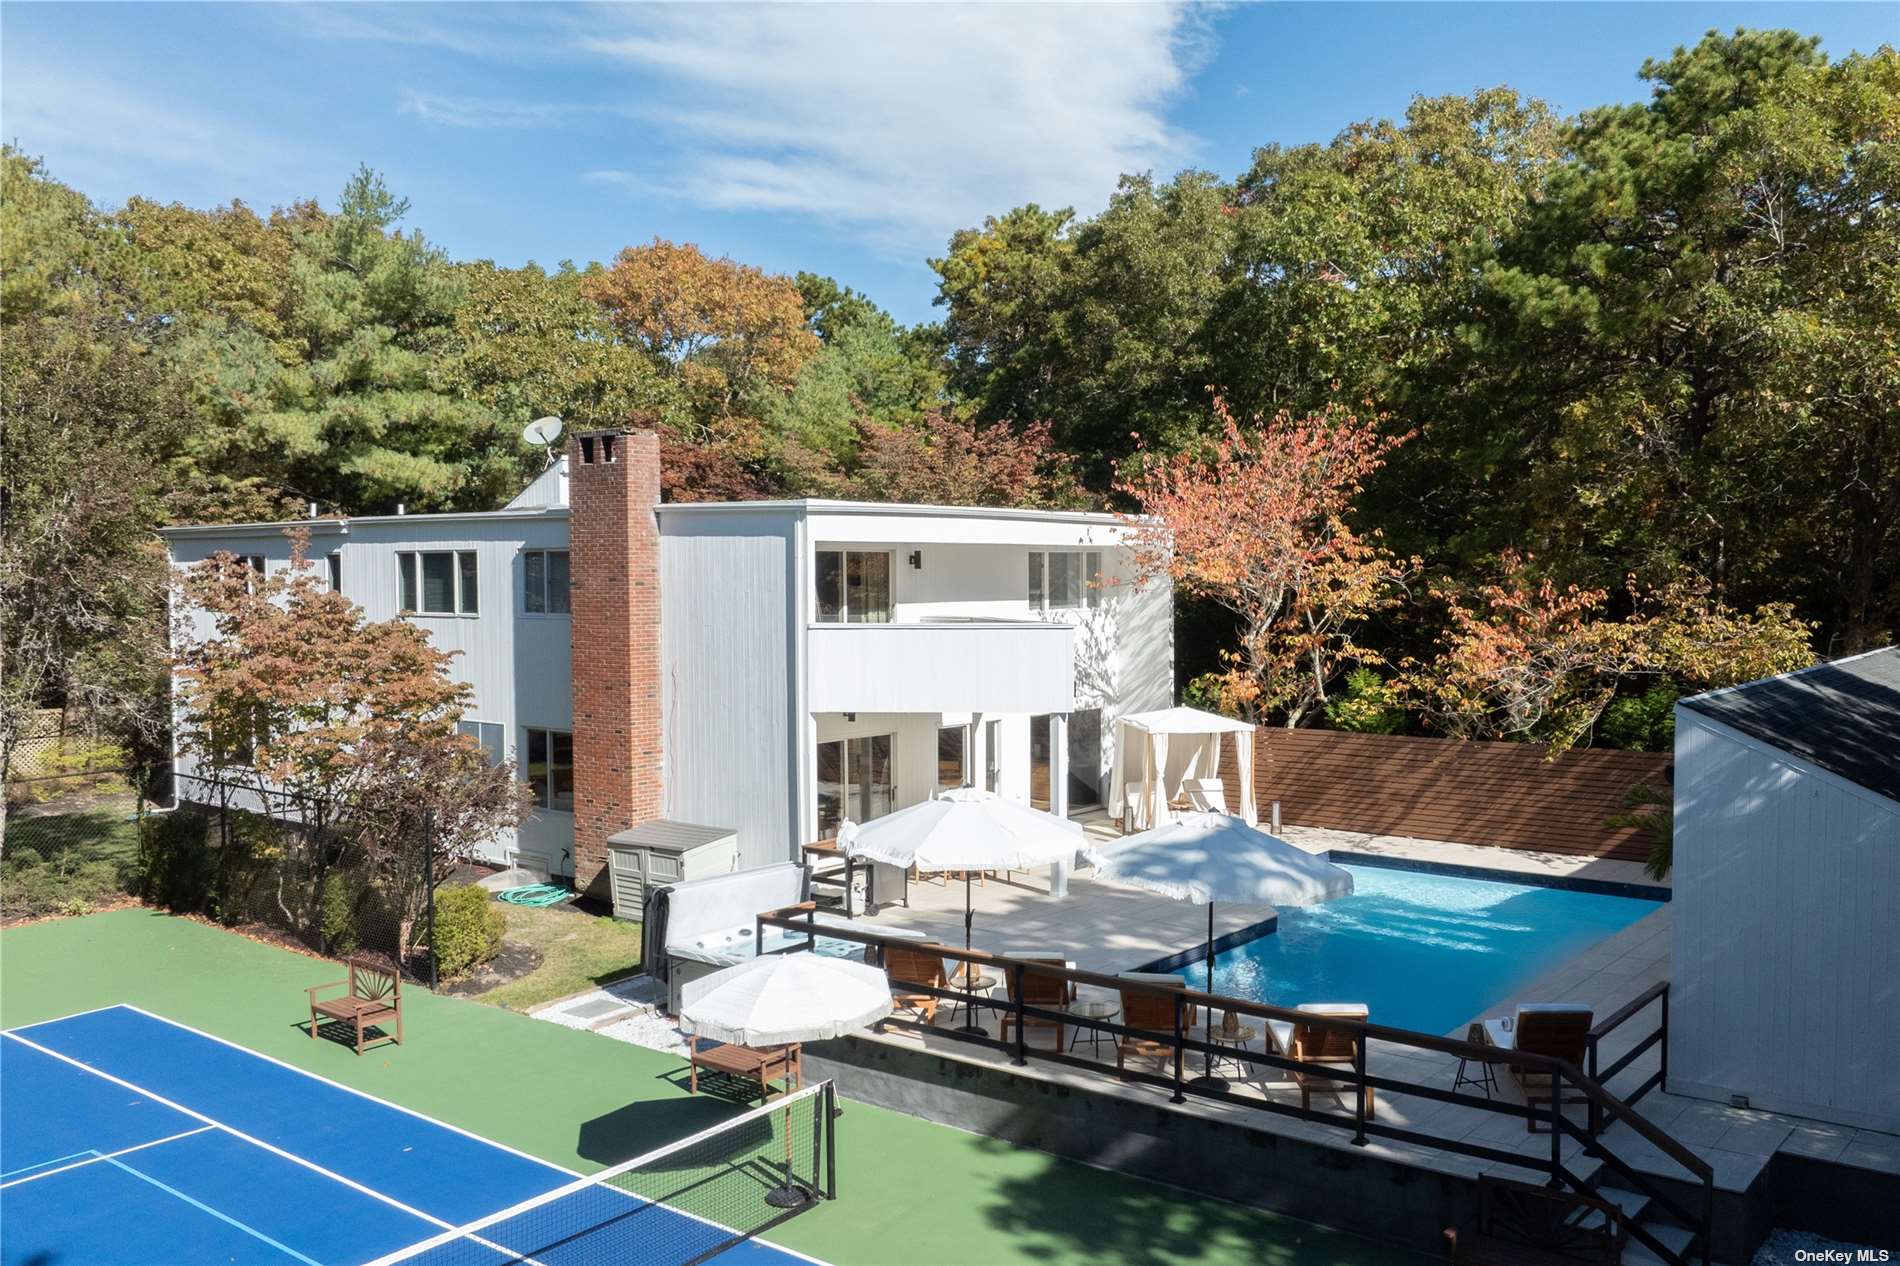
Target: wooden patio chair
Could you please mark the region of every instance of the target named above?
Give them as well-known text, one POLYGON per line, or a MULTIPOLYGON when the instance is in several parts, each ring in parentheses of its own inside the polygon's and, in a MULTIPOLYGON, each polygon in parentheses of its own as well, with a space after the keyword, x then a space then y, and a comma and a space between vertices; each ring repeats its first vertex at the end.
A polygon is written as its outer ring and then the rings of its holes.
POLYGON ((317 1040, 322 1022, 327 1019, 354 1025, 356 1053, 360 1056, 368 1046, 384 1041, 403 1042, 400 975, 374 959, 352 958, 345 961, 349 975, 344 979, 310 987, 306 991, 311 1013, 310 1037, 317 1040), (345 989, 341 996, 319 1000, 319 991, 345 989), (382 1038, 369 1039, 366 1032, 373 1028, 382 1028, 382 1038), (393 1036, 385 1025, 394 1020, 393 1036))
MULTIPOLYGON (((1026 967, 1022 973, 1022 1001, 1025 1006, 1063 1012, 1077 998, 1074 984, 1062 976, 1026 967)), ((1009 951, 1002 956, 1027 963, 1040 964, 1060 969, 1073 969, 1074 963, 1058 955, 1035 952, 1009 951)), ((1025 1034, 1032 1027, 1053 1028, 1055 1033, 1055 1050, 1062 1051, 1065 1026, 1063 1021, 1025 1014, 1024 1021, 1025 1034)), ((1008 1041, 1016 1018, 1013 1009, 1002 1012, 1000 1040, 1008 1041)), ((1007 998, 1014 1003, 1014 970, 1004 970, 1002 974, 1007 998)))
POLYGON ((1576 1193, 1485 1174, 1479 1178, 1479 1210, 1476 1225, 1470 1229, 1446 1229, 1453 1266, 1576 1266, 1580 1263, 1609 1266, 1621 1261, 1628 1234, 1623 1212, 1612 1204, 1576 1193))
POLYGON ((931 952, 932 942, 915 947, 886 944, 883 950, 883 966, 892 985, 893 1006, 916 1013, 928 1024, 934 1024, 941 998, 934 994, 920 992, 906 987, 921 985, 947 990, 951 987, 941 954, 931 952))
MULTIPOLYGON (((1586 1067, 1589 1034, 1594 1022, 1592 1007, 1579 1003, 1528 1003, 1517 1006, 1514 1016, 1483 1020, 1483 1032, 1486 1042, 1502 1049, 1547 1056, 1562 1060, 1580 1069, 1586 1067)), ((1545 1072, 1512 1066, 1512 1071, 1527 1099, 1535 1103, 1548 1102, 1552 1077, 1545 1072)), ((1580 1094, 1564 1097, 1565 1104, 1585 1103, 1588 1099, 1580 1094)), ((1529 1132, 1540 1132, 1536 1118, 1526 1120, 1529 1132)))
MULTIPOLYGON (((1356 1067, 1361 1035, 1354 1030, 1320 1022, 1267 1019, 1268 1039, 1282 1056, 1302 1064, 1351 1069, 1356 1067)), ((1323 1074, 1309 1074, 1295 1070, 1291 1076, 1300 1091, 1303 1109, 1309 1108, 1312 1094, 1335 1094, 1344 1102, 1349 1083, 1323 1074)), ((1369 1008, 1363 1004, 1341 1003, 1301 1004, 1296 1010, 1316 1016, 1363 1021, 1369 1018, 1369 1008)), ((1362 1086, 1365 1116, 1369 1119, 1375 1114, 1373 1089, 1362 1086)))
MULTIPOLYGON (((1135 1033, 1121 1035, 1116 1042, 1117 1069, 1123 1071, 1127 1059, 1132 1057, 1171 1060, 1175 1052, 1175 1002, 1166 991, 1186 989, 1186 982, 1180 977, 1168 973, 1124 972, 1120 978, 1150 987, 1120 990, 1123 1024, 1132 1029, 1161 1036, 1145 1037, 1135 1033)), ((1184 1034, 1197 1024, 1198 1008, 1189 1004, 1183 1009, 1182 1030, 1184 1034)))

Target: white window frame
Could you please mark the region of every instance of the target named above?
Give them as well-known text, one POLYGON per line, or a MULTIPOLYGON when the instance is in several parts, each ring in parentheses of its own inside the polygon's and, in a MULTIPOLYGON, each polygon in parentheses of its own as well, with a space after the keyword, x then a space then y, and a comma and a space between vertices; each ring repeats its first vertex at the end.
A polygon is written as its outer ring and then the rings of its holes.
POLYGON ((506 760, 506 728, 503 723, 466 718, 457 722, 456 729, 458 733, 473 738, 482 749, 491 766, 498 767, 506 760))
POLYGON ((400 550, 396 555, 398 566, 398 609, 403 616, 421 616, 434 618, 478 616, 480 596, 479 559, 476 551, 456 549, 400 550), (412 597, 420 604, 423 594, 422 558, 444 556, 450 559, 452 597, 450 610, 427 610, 411 605, 408 600, 412 597), (474 594, 466 594, 464 583, 464 559, 475 574, 474 594))
POLYGON ((536 810, 571 814, 574 810, 574 792, 573 736, 571 731, 563 731, 541 726, 523 726, 519 768, 521 779, 533 787, 531 773, 532 735, 543 734, 549 771, 545 779, 545 789, 533 796, 536 810), (557 734, 568 739, 570 755, 568 805, 562 806, 554 803, 554 780, 552 776, 554 738, 557 734))
POLYGON ((1097 610, 1102 604, 1102 589, 1098 581, 1103 571, 1103 551, 1098 549, 1076 548, 1072 549, 1037 549, 1029 551, 1027 567, 1028 605, 1033 612, 1097 610), (1079 602, 1052 602, 1050 596, 1051 558, 1066 556, 1080 560, 1077 564, 1081 569, 1079 602))
POLYGON ((812 618, 816 623, 833 624, 867 623, 891 623, 895 621, 897 564, 895 550, 887 548, 857 548, 846 545, 820 545, 813 549, 812 588, 812 618), (881 620, 867 621, 854 617, 848 580, 850 561, 852 555, 864 556, 881 555, 887 560, 886 581, 886 603, 881 620), (840 574, 839 615, 832 617, 822 614, 818 589, 821 555, 836 554, 840 556, 840 574))
POLYGON ((537 618, 571 618, 571 550, 548 547, 522 550, 521 614, 537 618), (568 590, 563 596, 563 607, 559 610, 549 609, 553 591, 550 581, 550 561, 555 554, 568 559, 568 590), (538 555, 541 559, 541 610, 534 610, 530 603, 528 558, 538 555))

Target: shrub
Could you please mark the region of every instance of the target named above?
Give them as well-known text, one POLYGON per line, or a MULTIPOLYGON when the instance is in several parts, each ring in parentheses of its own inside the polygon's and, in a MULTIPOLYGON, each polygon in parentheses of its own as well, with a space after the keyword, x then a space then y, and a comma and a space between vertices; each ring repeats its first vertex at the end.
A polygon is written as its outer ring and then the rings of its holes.
POLYGON ((1403 730, 1406 719, 1405 712, 1398 699, 1398 687, 1384 680, 1370 667, 1357 667, 1347 674, 1344 688, 1326 703, 1325 711, 1330 727, 1339 730, 1372 734, 1394 734, 1403 730))
POLYGON ((320 897, 320 928, 323 945, 327 953, 337 956, 352 954, 362 946, 361 917, 368 892, 365 885, 361 884, 357 876, 344 872, 333 871, 324 877, 320 897))
POLYGON ((500 950, 506 925, 505 914, 487 891, 475 883, 446 887, 438 891, 435 898, 435 940, 438 971, 441 977, 452 979, 493 958, 500 950))
POLYGON ((1674 705, 1680 693, 1672 683, 1659 683, 1639 695, 1618 697, 1605 709, 1598 724, 1598 736, 1604 745, 1627 750, 1662 751, 1672 748, 1674 733, 1674 705))
POLYGON ((123 894, 120 866, 108 861, 82 860, 70 852, 48 861, 32 848, 21 848, 10 852, 0 867, 0 910, 9 918, 23 918, 57 914, 83 914, 123 894))

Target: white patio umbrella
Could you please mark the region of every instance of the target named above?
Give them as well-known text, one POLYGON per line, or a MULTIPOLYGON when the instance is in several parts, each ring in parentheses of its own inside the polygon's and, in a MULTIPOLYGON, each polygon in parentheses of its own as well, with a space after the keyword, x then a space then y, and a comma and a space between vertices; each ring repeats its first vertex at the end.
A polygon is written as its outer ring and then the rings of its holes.
POLYGON ((797 952, 753 958, 684 985, 679 1017, 696 1036, 748 1046, 772 1046, 828 1039, 861 1029, 892 1014, 890 984, 883 971, 849 959, 797 952))
MULTIPOLYGON (((1312 905, 1353 893, 1351 872, 1231 816, 1211 813, 1185 813, 1167 825, 1133 835, 1108 848, 1088 851, 1097 878, 1139 887, 1173 899, 1205 903, 1209 907, 1206 958, 1206 992, 1213 993, 1215 903, 1225 902, 1294 907, 1312 905)), ((1203 1083, 1222 1089, 1226 1083, 1212 1075, 1212 1052, 1207 1052, 1203 1083)), ((1212 1013, 1207 1017, 1211 1041, 1212 1013)))
POLYGON ((846 821, 838 832, 839 847, 848 856, 926 872, 963 871, 966 879, 965 948, 970 949, 973 908, 969 877, 976 871, 1027 869, 1072 861, 1086 846, 1087 836, 1079 824, 977 788, 959 788, 943 792, 935 798, 859 825, 846 821))

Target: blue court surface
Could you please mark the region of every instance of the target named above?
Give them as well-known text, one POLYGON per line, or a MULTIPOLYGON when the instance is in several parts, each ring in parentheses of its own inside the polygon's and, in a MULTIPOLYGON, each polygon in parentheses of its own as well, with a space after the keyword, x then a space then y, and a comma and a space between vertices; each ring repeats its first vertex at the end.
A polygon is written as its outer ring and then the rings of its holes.
MULTIPOLYGON (((579 1175, 132 1007, 117 1006, 7 1031, 0 1042, 0 1257, 7 1266, 110 1266, 253 1263, 263 1266, 361 1266, 574 1182, 579 1175)), ((414 1258, 418 1266, 587 1265, 598 1262, 650 1266, 685 1263, 731 1236, 717 1224, 611 1188, 592 1187, 414 1258)), ((752 1239, 716 1255, 717 1266, 789 1266, 814 1260, 752 1239)))

